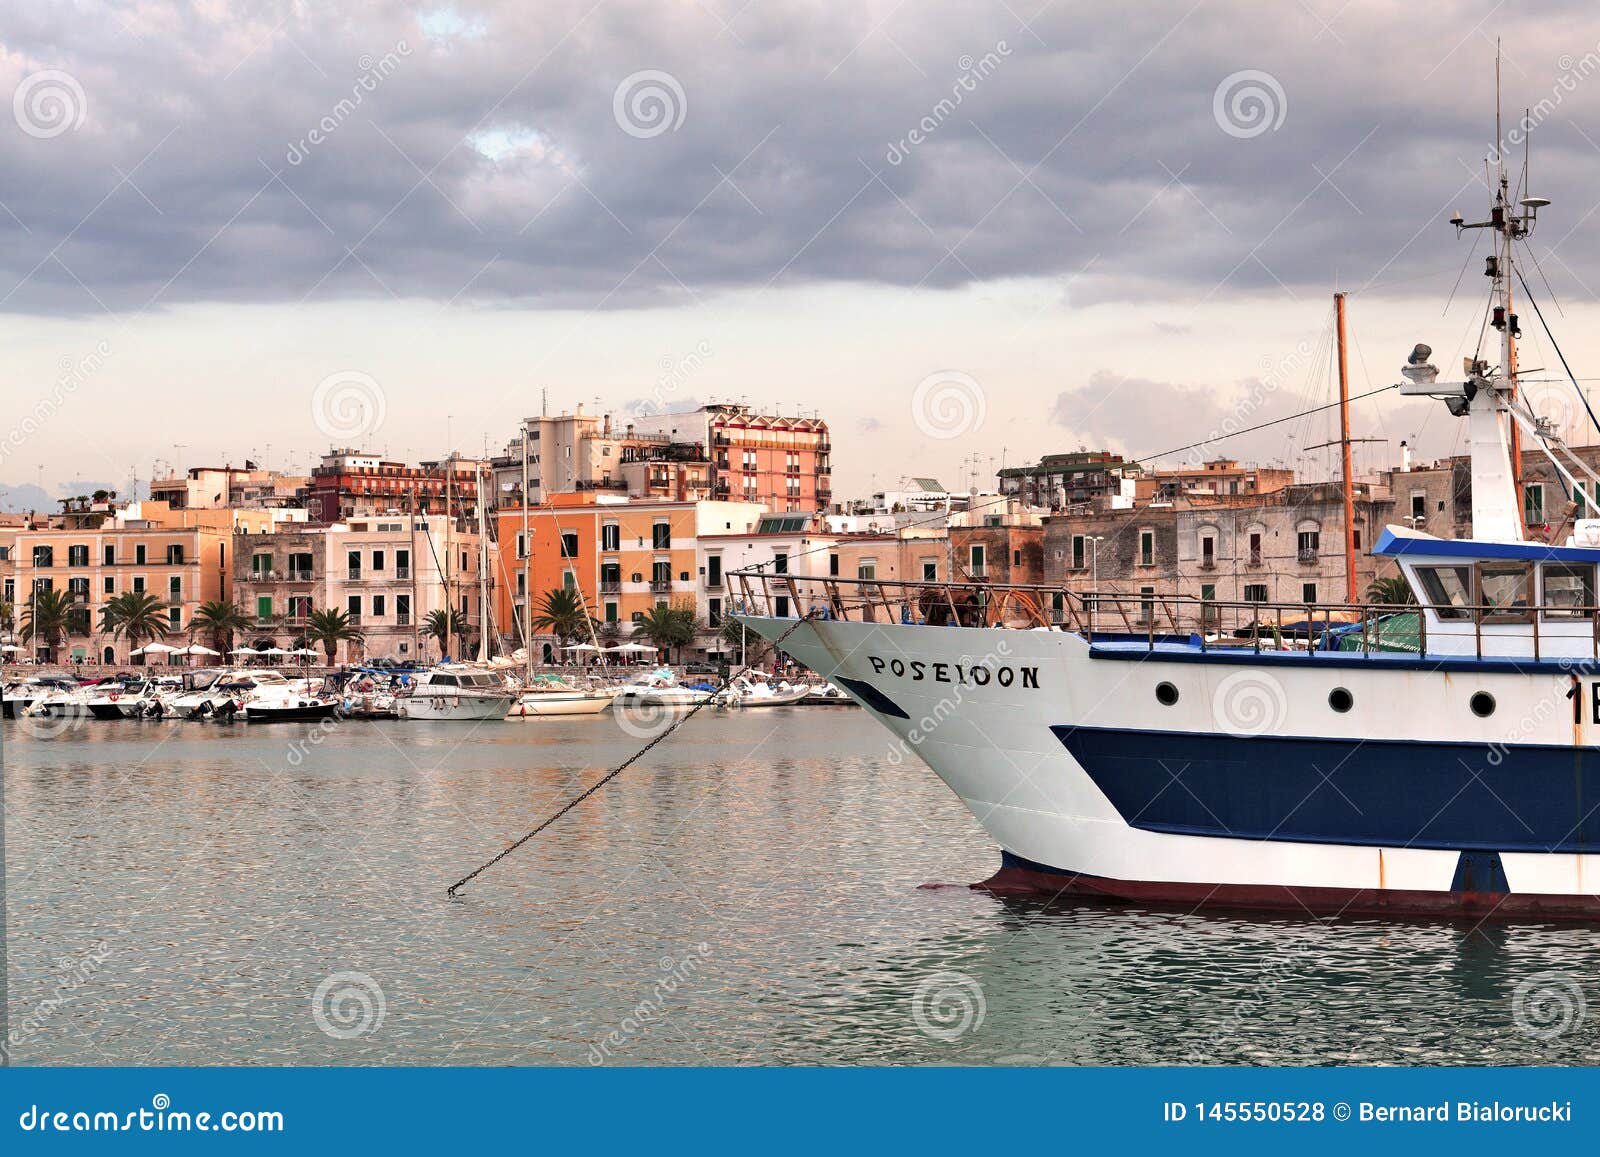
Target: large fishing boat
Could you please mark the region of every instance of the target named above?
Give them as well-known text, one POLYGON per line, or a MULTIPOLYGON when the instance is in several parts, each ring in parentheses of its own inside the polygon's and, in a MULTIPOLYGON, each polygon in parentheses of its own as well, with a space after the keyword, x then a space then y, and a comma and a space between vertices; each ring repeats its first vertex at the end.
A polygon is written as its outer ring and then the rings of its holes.
POLYGON ((1455 914, 1600 919, 1600 619, 1595 611, 1600 520, 1567 517, 1543 542, 1530 539, 1520 501, 1521 439, 1545 453, 1571 495, 1600 481, 1518 394, 1513 251, 1533 229, 1544 198, 1512 197, 1502 164, 1487 221, 1451 223, 1492 237, 1485 332, 1498 330, 1499 362, 1467 357, 1460 380, 1444 381, 1419 345, 1402 370, 1401 393, 1438 398, 1466 425, 1471 452, 1472 538, 1454 541, 1391 525, 1371 552, 1395 563, 1419 605, 1362 606, 1351 589, 1346 604, 1283 606, 976 583, 859 582, 756 570, 732 574, 746 623, 844 690, 948 783, 1003 851, 991 889, 1338 914, 1455 914))

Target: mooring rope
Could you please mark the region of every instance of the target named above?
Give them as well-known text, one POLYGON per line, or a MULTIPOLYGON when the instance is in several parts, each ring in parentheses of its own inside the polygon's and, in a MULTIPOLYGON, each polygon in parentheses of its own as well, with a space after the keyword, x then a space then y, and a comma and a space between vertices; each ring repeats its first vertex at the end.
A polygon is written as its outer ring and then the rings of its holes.
MULTIPOLYGON (((508 856, 560 819, 641 758, 702 709, 714 701, 713 695, 699 702, 639 750, 534 828, 448 888, 446 894, 448 899, 455 899, 459 889, 508 856)), ((774 651, 792 634, 807 622, 817 617, 820 612, 812 611, 804 615, 772 642, 774 651)), ((726 686, 753 669, 755 664, 746 663, 739 671, 729 677, 726 686)))

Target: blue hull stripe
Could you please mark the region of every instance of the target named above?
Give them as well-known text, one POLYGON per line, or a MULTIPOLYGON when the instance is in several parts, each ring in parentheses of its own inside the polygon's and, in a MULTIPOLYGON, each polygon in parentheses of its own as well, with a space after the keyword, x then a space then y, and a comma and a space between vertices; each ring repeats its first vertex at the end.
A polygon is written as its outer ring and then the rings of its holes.
MULTIPOLYGON (((1221 734, 1062 726, 1051 729, 1130 826, 1142 830, 1229 838, 1498 852, 1600 852, 1600 755, 1590 749, 1473 744, 1269 737, 1232 737, 1221 734)), ((1502 871, 1496 858, 1467 861, 1457 870, 1474 878, 1502 871)))

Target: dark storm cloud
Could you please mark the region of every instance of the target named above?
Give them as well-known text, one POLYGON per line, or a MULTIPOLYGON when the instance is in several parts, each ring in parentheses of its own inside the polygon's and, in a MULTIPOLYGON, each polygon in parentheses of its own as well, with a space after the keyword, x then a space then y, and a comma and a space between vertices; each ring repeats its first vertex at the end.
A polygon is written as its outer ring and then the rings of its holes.
MULTIPOLYGON (((41 72, 59 70, 70 128, 23 110, 0 131, 0 296, 6 309, 79 313, 208 300, 302 301, 368 295, 600 308, 694 301, 724 289, 831 280, 937 287, 1019 275, 1063 278, 1074 301, 1159 295, 1185 303, 1250 288, 1319 294, 1333 283, 1389 282, 1454 265, 1464 253, 1436 223, 1451 206, 1481 207, 1480 159, 1491 141, 1493 4, 1488 1, 1415 10, 1386 5, 1136 5, 1094 14, 1070 3, 796 4, 561 2, 311 10, 295 3, 228 5, 108 7, 96 14, 45 4, 14 14, 0 49, 0 89, 32 96, 41 72), (614 102, 623 79, 646 71, 639 97, 632 134, 619 125, 614 102), (1239 102, 1213 112, 1219 83, 1238 72, 1239 102)), ((1600 154, 1586 126, 1600 107, 1600 26, 1583 6, 1550 5, 1507 37, 1507 105, 1547 103, 1534 162, 1539 192, 1558 201, 1539 242, 1560 245, 1546 268, 1560 289, 1587 297, 1600 276, 1585 229, 1562 237, 1592 205, 1600 154)))

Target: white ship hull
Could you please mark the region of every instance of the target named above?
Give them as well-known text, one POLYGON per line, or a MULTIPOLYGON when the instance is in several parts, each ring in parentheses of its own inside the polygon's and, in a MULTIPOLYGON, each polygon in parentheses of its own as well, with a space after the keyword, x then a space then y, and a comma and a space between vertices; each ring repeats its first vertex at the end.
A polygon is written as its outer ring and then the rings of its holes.
POLYGON ((510 718, 586 715, 600 714, 610 708, 614 694, 607 692, 542 692, 525 694, 511 707, 510 718))
MULTIPOLYGON (((1600 910, 1600 804, 1600 704, 1600 669, 1547 660, 1542 663, 1390 655, 1150 651, 1141 643, 1107 647, 1066 631, 910 626, 826 620, 803 624, 783 642, 786 650, 848 692, 892 733, 890 762, 921 758, 949 785, 1005 853, 994 888, 1321 912, 1465 913, 1594 918, 1600 910), (1495 697, 1493 715, 1480 718, 1470 704, 1479 692, 1495 697), (1351 693, 1347 711, 1329 703, 1337 688, 1351 693), (1163 683, 1177 696, 1170 706, 1156 695, 1163 683)), ((750 618, 748 625, 770 639, 795 626, 793 619, 750 618)))
POLYGON ((402 719, 450 722, 469 722, 505 720, 514 700, 511 695, 454 695, 421 693, 396 698, 396 712, 402 719))

